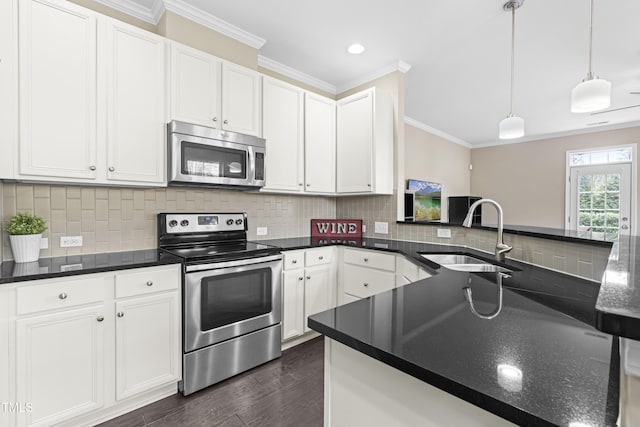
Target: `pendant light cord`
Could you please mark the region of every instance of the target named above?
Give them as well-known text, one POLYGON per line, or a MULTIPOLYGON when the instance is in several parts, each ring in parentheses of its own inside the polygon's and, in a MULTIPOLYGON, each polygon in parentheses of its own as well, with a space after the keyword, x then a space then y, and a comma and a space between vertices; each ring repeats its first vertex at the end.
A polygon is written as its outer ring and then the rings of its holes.
POLYGON ((592 48, 593 30, 593 26, 594 4, 594 0, 591 0, 590 17, 590 30, 589 51, 589 69, 587 78, 590 79, 594 78, 593 77, 592 66, 592 48))
POLYGON ((516 8, 515 2, 512 2, 511 6, 512 16, 512 35, 511 58, 511 84, 510 105, 510 109, 509 116, 513 116, 513 109, 514 87, 514 66, 515 58, 514 60, 515 54, 515 12, 516 8))

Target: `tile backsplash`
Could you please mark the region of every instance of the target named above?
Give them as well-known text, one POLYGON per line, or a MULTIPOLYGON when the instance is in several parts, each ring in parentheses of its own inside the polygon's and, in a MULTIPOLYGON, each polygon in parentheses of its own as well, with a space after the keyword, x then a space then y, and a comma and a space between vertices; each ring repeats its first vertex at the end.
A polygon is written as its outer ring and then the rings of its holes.
MULTIPOLYGON (((2 231, 15 212, 32 212, 46 219, 49 228, 44 235, 49 241, 49 248, 41 251, 41 257, 60 256, 156 248, 156 215, 160 212, 214 211, 218 212, 231 211, 247 212, 249 223, 248 239, 256 239, 256 227, 268 227, 268 235, 260 238, 280 238, 306 236, 310 235, 310 218, 337 218, 362 219, 367 228, 365 236, 372 237, 468 246, 493 254, 497 235, 492 231, 433 225, 412 225, 396 223, 396 196, 366 196, 333 198, 263 194, 211 189, 177 188, 145 189, 0 183, 0 206, 2 231), (60 237, 83 235, 83 247, 60 248, 60 237), (388 222, 388 234, 378 234, 374 232, 375 221, 388 222), (449 228, 452 238, 437 238, 437 228, 449 228)), ((600 281, 606 267, 609 249, 593 246, 509 234, 505 234, 505 242, 514 248, 507 256, 513 259, 593 280, 600 281)), ((12 259, 7 232, 3 232, 0 256, 3 261, 12 259)))
MULTIPOLYGON (((226 190, 181 188, 143 189, 3 183, 2 192, 2 231, 15 212, 32 212, 46 219, 49 228, 43 236, 49 239, 49 248, 41 251, 41 257, 59 256, 156 248, 156 215, 160 212, 212 211, 216 212, 247 211, 249 226, 248 237, 256 240, 256 227, 268 227, 268 235, 263 238, 295 237, 309 235, 310 218, 335 218, 336 200, 331 198, 260 194, 226 190), (60 248, 60 237, 83 235, 83 246, 74 248, 60 248)), ((3 260, 12 259, 7 233, 3 231, 3 260)))

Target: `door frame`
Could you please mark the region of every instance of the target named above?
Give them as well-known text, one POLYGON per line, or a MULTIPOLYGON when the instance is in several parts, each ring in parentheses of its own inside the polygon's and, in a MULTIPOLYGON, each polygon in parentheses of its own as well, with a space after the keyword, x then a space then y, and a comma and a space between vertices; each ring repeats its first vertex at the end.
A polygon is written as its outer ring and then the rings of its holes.
MULTIPOLYGON (((637 143, 630 144, 594 147, 579 149, 571 149, 566 151, 565 166, 565 206, 564 217, 565 229, 570 230, 572 225, 569 221, 571 213, 571 186, 570 179, 571 173, 570 158, 571 154, 582 152, 603 151, 613 150, 619 148, 631 148, 632 153, 631 158, 631 195, 630 204, 631 216, 630 221, 631 231, 630 235, 636 235, 638 223, 637 204, 638 182, 637 164, 637 143)), ((605 163, 601 165, 614 164, 616 163, 605 163)))

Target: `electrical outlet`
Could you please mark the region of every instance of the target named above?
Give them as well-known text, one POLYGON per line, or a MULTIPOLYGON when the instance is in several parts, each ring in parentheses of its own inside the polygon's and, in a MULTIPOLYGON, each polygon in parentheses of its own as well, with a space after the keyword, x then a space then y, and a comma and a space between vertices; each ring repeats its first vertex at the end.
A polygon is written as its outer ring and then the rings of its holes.
POLYGON ((449 229, 439 229, 441 228, 437 229, 437 237, 440 238, 451 238, 451 230, 449 229))
POLYGON ((257 236, 264 236, 268 234, 268 228, 266 227, 257 227, 256 232, 257 236))
POLYGON ((40 249, 48 249, 48 238, 41 238, 40 243, 40 249))
POLYGON ((61 248, 68 247, 79 247, 83 246, 83 237, 81 236, 61 236, 60 239, 60 246, 61 248))
POLYGON ((363 224, 362 227, 362 232, 365 233, 366 233, 366 230, 367 228, 365 224, 363 224))
POLYGON ((388 222, 375 222, 375 233, 380 234, 388 234, 388 222))

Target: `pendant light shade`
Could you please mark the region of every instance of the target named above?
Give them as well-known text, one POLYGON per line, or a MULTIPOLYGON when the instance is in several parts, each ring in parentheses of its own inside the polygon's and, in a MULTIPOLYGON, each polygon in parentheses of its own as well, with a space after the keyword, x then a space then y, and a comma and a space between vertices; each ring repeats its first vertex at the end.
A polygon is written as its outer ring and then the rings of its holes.
POLYGON ((516 116, 510 115, 510 116, 502 120, 499 125, 499 139, 511 139, 518 138, 524 136, 524 119, 516 116))
POLYGON ((575 87, 572 91, 571 96, 571 112, 576 113, 584 113, 598 111, 608 108, 611 102, 611 83, 606 80, 598 78, 592 71, 592 53, 594 2, 594 0, 591 0, 590 18, 589 61, 589 67, 586 79, 575 87))
POLYGON ((515 41, 515 10, 522 6, 525 0, 509 0, 503 6, 503 10, 511 12, 512 16, 512 40, 511 63, 511 75, 510 98, 510 106, 509 115, 499 123, 499 139, 512 139, 524 136, 524 119, 513 114, 514 83, 515 41))
POLYGON ((598 111, 609 107, 611 99, 611 83, 607 80, 596 78, 591 78, 583 81, 574 88, 571 93, 571 112, 576 113, 582 113, 598 111))

